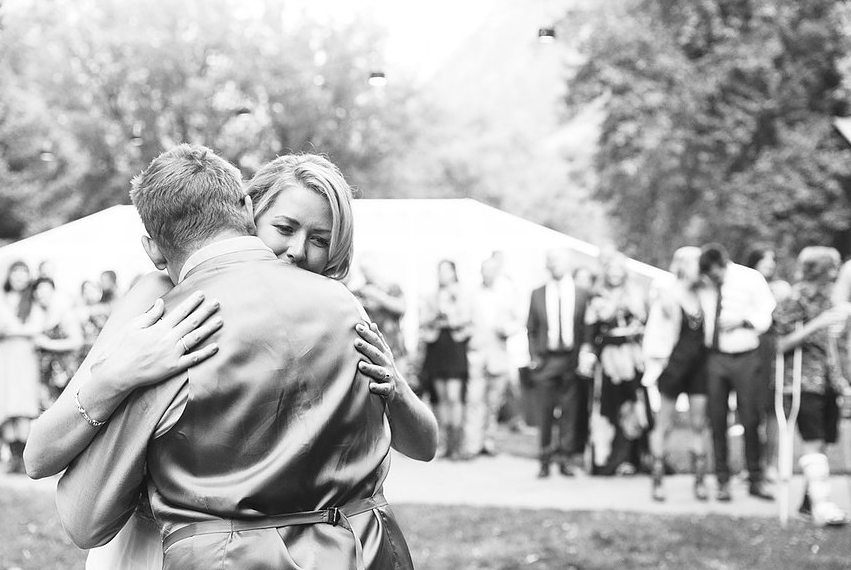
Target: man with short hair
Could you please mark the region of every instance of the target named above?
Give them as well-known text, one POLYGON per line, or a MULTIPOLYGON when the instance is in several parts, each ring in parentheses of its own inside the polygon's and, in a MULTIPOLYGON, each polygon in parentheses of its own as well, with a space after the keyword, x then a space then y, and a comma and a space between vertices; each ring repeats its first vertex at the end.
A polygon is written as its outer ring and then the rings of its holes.
POLYGON ((551 461, 556 461, 562 474, 566 476, 574 475, 572 463, 578 463, 584 451, 587 434, 586 415, 581 408, 588 403, 586 380, 577 374, 578 367, 585 374, 589 373, 587 362, 594 359, 591 347, 586 338, 585 313, 589 298, 588 291, 575 286, 569 272, 569 252, 559 249, 548 252, 546 261, 549 278, 546 284, 532 292, 527 324, 531 375, 536 387, 539 409, 540 440, 539 444, 540 478, 549 476, 551 461), (558 425, 559 436, 553 444, 553 430, 556 410, 560 410, 558 425))
POLYGON ((739 418, 744 428, 746 462, 750 480, 749 495, 768 500, 773 498, 765 486, 761 461, 761 448, 759 429, 765 388, 759 380, 760 359, 757 350, 761 335, 770 328, 775 301, 768 284, 759 272, 731 262, 725 249, 720 244, 708 244, 702 248, 699 260, 700 273, 710 282, 700 292, 704 320, 705 343, 709 350, 707 361, 707 386, 708 408, 713 441, 716 477, 718 482, 717 499, 725 502, 731 500, 727 434, 728 426, 728 399, 731 391, 735 391, 739 418))
POLYGON ((251 200, 243 194, 239 172, 207 148, 185 144, 159 156, 133 183, 132 197, 148 233, 142 244, 156 267, 166 270, 176 286, 163 297, 167 311, 198 290, 219 301, 223 327, 211 337, 221 347, 216 355, 166 382, 133 392, 61 478, 56 498, 60 517, 75 543, 87 549, 110 541, 135 510, 141 494, 148 499, 163 540, 165 570, 205 570, 218 567, 266 569, 299 568, 413 568, 404 539, 382 495, 382 485, 389 468, 390 433, 383 399, 370 393, 367 379, 358 370, 355 326, 364 317, 355 300, 341 283, 280 262, 255 234, 251 200))

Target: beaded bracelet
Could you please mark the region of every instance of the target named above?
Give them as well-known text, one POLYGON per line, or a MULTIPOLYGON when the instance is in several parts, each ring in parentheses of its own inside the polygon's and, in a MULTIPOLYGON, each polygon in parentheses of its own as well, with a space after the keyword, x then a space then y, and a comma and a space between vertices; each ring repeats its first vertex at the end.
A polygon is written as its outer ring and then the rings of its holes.
POLYGON ((104 425, 105 421, 96 420, 90 417, 85 409, 80 402, 79 397, 79 393, 80 389, 79 386, 74 395, 74 400, 78 411, 89 425, 93 427, 100 427, 104 425))

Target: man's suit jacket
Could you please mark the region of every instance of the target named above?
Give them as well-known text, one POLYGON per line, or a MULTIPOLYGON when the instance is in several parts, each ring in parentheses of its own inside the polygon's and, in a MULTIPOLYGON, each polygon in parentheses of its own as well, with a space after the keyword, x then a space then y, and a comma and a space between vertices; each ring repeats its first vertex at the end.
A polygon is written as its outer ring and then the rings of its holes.
MULTIPOLYGON (((136 508, 140 493, 146 492, 163 537, 190 524, 210 520, 249 519, 337 507, 379 494, 389 466, 390 434, 382 400, 369 392, 367 379, 358 372, 354 325, 364 317, 361 308, 341 283, 280 263, 269 250, 250 250, 219 256, 200 264, 165 297, 167 310, 198 289, 219 300, 224 327, 214 336, 220 352, 184 375, 134 393, 115 413, 87 449, 61 478, 56 499, 61 520, 75 543, 85 548, 103 544, 114 536, 136 508), (175 425, 162 436, 152 438, 158 423, 188 379, 190 398, 175 425)), ((165 552, 164 569, 199 570, 227 565, 236 568, 348 568, 354 564, 353 532, 361 543, 366 569, 411 568, 406 543, 389 509, 383 506, 352 518, 352 530, 324 524, 195 536, 177 542, 165 552)))
MULTIPOLYGON (((549 323, 546 302, 546 284, 534 290, 531 297, 527 326, 528 341, 530 356, 532 363, 532 378, 536 380, 545 380, 541 375, 546 376, 550 371, 546 365, 549 353, 548 346, 549 323)), ((578 363, 579 346, 587 341, 588 328, 585 323, 585 313, 590 295, 587 290, 575 286, 574 312, 572 324, 574 344, 573 349, 568 358, 568 370, 572 372, 576 370, 578 363)))

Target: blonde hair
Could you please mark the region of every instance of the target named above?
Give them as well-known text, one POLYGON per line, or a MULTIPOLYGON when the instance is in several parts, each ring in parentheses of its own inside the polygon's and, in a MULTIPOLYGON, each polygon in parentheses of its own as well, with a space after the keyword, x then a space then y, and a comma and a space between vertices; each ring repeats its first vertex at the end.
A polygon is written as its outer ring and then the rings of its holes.
POLYGON ((701 252, 700 248, 693 246, 684 246, 686 247, 681 247, 674 252, 669 270, 678 280, 682 280, 685 276, 685 267, 690 262, 695 262, 700 258, 701 252))
POLYGON ((353 231, 354 218, 352 206, 352 191, 339 169, 327 159, 318 155, 305 153, 281 156, 260 168, 246 188, 246 194, 252 199, 256 219, 271 206, 282 191, 288 188, 299 186, 312 190, 327 198, 331 211, 332 223, 328 262, 321 274, 334 279, 342 279, 348 274, 351 264, 353 252, 353 231))

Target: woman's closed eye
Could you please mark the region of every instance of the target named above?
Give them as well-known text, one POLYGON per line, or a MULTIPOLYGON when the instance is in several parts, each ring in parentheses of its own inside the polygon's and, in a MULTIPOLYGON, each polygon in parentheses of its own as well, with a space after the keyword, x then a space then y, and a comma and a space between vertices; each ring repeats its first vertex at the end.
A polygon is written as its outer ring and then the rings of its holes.
POLYGON ((282 235, 289 236, 293 235, 295 233, 295 229, 292 225, 286 224, 275 224, 274 226, 277 231, 282 235))
POLYGON ((324 236, 314 235, 310 239, 313 244, 317 246, 322 248, 326 248, 330 247, 330 239, 324 236))

